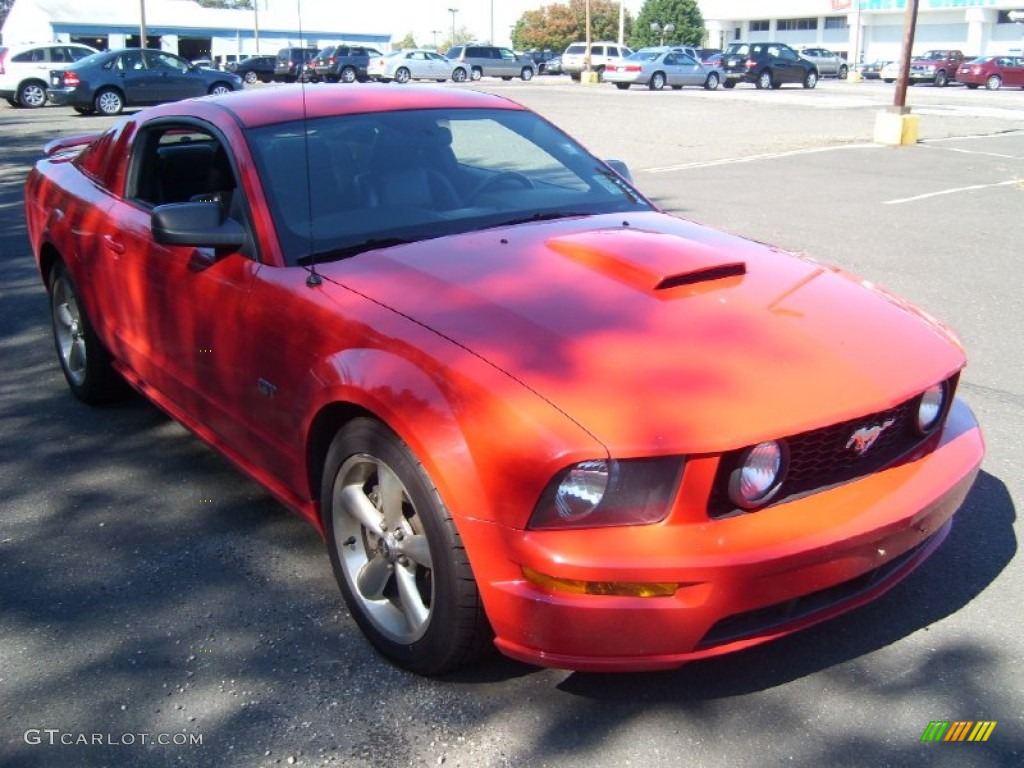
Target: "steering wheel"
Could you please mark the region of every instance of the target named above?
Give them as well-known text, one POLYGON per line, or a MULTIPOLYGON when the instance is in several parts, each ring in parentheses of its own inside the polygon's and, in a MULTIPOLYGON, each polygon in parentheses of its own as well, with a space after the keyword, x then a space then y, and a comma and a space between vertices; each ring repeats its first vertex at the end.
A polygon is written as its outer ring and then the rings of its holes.
POLYGON ((521 173, 510 171, 503 171, 492 175, 486 178, 477 185, 467 196, 467 203, 471 205, 474 203, 477 197, 492 186, 507 181, 514 181, 528 189, 533 189, 535 185, 528 177, 521 173))

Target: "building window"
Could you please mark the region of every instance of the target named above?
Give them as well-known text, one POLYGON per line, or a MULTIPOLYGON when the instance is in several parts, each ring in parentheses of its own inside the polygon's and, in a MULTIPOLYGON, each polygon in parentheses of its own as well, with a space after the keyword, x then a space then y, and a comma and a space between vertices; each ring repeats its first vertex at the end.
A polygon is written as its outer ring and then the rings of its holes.
POLYGON ((778 31, 816 30, 818 28, 817 17, 810 18, 780 19, 777 24, 778 31))
POLYGON ((1010 24, 1015 22, 1010 19, 1009 16, 1010 11, 1003 10, 998 12, 997 24, 1010 24))
POLYGON ((769 31, 770 23, 768 19, 764 19, 762 20, 752 20, 750 23, 750 32, 765 32, 769 31))
POLYGON ((849 29, 848 16, 830 16, 824 18, 824 29, 828 30, 837 29, 849 29))

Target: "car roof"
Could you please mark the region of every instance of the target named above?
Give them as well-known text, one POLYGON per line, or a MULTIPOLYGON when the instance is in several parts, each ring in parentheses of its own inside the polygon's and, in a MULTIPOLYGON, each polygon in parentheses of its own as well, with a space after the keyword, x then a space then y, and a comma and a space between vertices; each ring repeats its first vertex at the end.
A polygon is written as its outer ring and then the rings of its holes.
POLYGON ((140 114, 146 116, 189 116, 204 117, 212 110, 228 111, 243 127, 254 128, 308 118, 312 119, 336 115, 427 109, 492 109, 525 110, 523 106, 502 97, 478 91, 451 89, 426 85, 397 88, 381 84, 365 84, 357 88, 311 88, 299 84, 262 89, 247 89, 216 97, 170 103, 151 108, 140 114))

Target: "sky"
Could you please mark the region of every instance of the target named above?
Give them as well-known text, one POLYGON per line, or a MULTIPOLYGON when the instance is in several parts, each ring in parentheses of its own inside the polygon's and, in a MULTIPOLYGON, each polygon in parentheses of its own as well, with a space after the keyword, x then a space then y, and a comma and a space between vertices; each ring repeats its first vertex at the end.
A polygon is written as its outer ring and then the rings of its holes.
MULTIPOLYGON (((419 45, 432 44, 436 33, 437 42, 441 43, 451 37, 452 15, 448 9, 456 8, 455 29, 466 28, 476 39, 485 40, 491 37, 493 8, 493 31, 495 44, 508 46, 512 27, 524 11, 537 9, 552 4, 556 0, 369 0, 259 0, 261 11, 265 3, 274 12, 284 12, 293 9, 301 10, 302 18, 321 18, 340 17, 345 19, 344 27, 359 31, 391 33, 395 42, 411 31, 419 45)), ((626 9, 635 17, 645 0, 623 0, 626 9)))

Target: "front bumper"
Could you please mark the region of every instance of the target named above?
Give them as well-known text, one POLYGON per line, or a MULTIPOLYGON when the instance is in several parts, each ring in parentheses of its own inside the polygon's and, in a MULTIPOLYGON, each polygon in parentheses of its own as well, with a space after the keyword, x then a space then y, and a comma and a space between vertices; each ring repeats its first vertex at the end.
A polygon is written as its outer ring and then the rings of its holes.
POLYGON ((928 453, 859 480, 757 512, 719 520, 679 520, 678 507, 659 525, 572 531, 487 531, 505 540, 488 543, 509 554, 503 577, 492 579, 482 569, 478 576, 499 649, 510 657, 533 664, 594 671, 617 671, 671 668, 692 660, 739 650, 797 631, 873 600, 909 574, 940 545, 977 474, 984 451, 982 435, 967 405, 955 401, 937 446, 928 453), (681 585, 672 597, 627 597, 568 593, 535 584, 522 577, 522 566, 556 578, 610 582, 673 582, 681 585))

